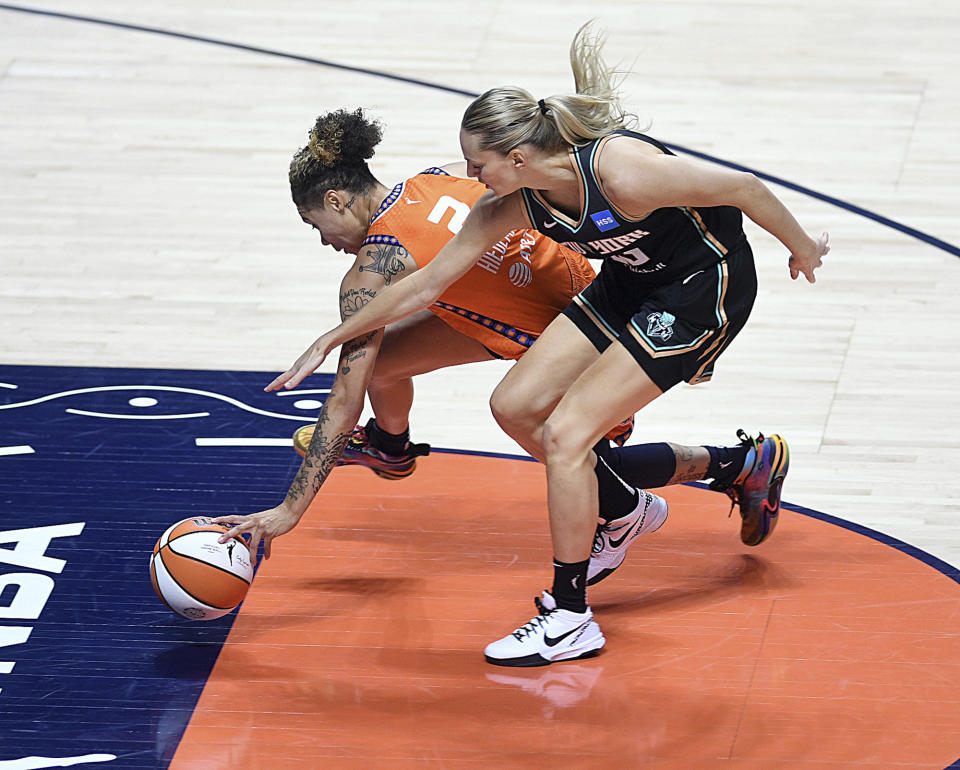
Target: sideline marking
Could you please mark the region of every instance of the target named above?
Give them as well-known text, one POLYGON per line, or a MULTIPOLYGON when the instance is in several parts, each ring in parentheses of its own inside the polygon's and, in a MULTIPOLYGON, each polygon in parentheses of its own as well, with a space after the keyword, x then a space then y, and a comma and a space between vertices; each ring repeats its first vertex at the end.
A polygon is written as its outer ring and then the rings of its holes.
POLYGON ((39 770, 40 768, 65 767, 93 762, 108 762, 117 759, 117 755, 107 754, 89 754, 79 756, 59 758, 54 758, 34 756, 21 758, 16 760, 0 761, 0 770, 39 770))
POLYGON ((0 456, 4 456, 28 454, 32 454, 36 452, 30 445, 20 445, 18 446, 8 446, 4 447, 0 446, 0 456))
POLYGON ((196 446, 281 446, 288 447, 293 446, 293 438, 248 438, 238 437, 234 438, 224 437, 197 437, 195 441, 196 446))

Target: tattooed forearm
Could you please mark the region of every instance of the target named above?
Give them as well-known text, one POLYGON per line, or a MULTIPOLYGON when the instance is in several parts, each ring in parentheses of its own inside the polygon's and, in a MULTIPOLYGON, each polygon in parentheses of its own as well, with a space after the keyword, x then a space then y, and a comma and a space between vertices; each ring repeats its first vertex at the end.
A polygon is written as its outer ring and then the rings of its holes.
POLYGON ((376 296, 376 292, 366 288, 351 289, 340 295, 341 318, 345 319, 357 312, 373 298, 376 296))
POLYGON ((359 266, 360 273, 365 271, 381 274, 384 278, 384 284, 389 285, 393 277, 406 269, 405 260, 409 257, 409 253, 401 245, 379 244, 370 246, 363 255, 371 260, 370 264, 359 266))
POLYGON ((351 371, 350 364, 365 357, 367 352, 365 348, 372 339, 376 332, 371 332, 346 343, 341 352, 340 362, 341 366, 341 374, 345 375, 351 371))
POLYGON ((321 449, 316 450, 320 453, 316 455, 310 454, 316 459, 316 472, 313 477, 311 486, 314 494, 316 494, 339 459, 350 438, 351 433, 339 433, 321 449))
POLYGON ((331 437, 326 436, 322 427, 325 421, 322 413, 303 461, 287 493, 287 499, 292 502, 302 499, 309 493, 311 497, 317 493, 336 464, 350 438, 351 433, 338 433, 331 437))

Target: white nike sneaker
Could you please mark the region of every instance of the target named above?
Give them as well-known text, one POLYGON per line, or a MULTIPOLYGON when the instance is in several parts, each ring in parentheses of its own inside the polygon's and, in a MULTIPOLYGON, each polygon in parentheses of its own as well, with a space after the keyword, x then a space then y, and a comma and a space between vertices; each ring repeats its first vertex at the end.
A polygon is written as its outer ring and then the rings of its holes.
POLYGON ((639 490, 640 499, 636 508, 626 516, 598 525, 588 568, 587 585, 594 585, 612 574, 624 561, 627 549, 639 535, 651 533, 660 528, 668 517, 668 507, 664 498, 639 490))
POLYGON ((595 656, 605 644, 605 639, 589 607, 583 614, 557 608, 553 596, 544 590, 542 597, 535 600, 540 613, 526 624, 507 636, 488 645, 485 650, 486 661, 495 665, 515 667, 544 666, 557 661, 579 659, 595 656))

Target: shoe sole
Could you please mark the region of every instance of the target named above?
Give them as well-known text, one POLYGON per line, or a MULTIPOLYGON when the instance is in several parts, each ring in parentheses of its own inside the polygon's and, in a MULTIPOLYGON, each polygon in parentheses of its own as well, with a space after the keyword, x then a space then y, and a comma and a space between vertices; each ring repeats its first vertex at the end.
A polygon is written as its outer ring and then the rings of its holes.
POLYGON ((495 658, 485 655, 485 659, 489 664, 505 667, 519 667, 523 668, 544 666, 559 662, 588 659, 597 656, 605 646, 606 640, 598 626, 597 630, 599 635, 584 644, 591 645, 586 651, 581 649, 563 652, 552 658, 546 658, 538 653, 515 658, 501 659, 495 658))
MULTIPOLYGON (((399 480, 407 477, 414 472, 416 465, 415 459, 409 470, 399 471, 392 471, 375 468, 362 461, 345 459, 342 454, 338 461, 337 466, 352 465, 358 465, 369 468, 373 472, 380 477, 389 480, 399 480)), ((309 425, 297 429, 293 436, 293 445, 296 452, 300 457, 305 457, 315 426, 309 425)))
POLYGON ((412 465, 408 470, 400 471, 390 471, 373 467, 365 462, 360 460, 353 460, 349 459, 345 460, 342 455, 338 462, 338 466, 345 466, 354 465, 368 468, 378 476, 388 480, 400 480, 409 477, 414 471, 416 467, 416 461, 414 460, 412 465))
POLYGON ((765 439, 774 442, 775 448, 767 483, 767 494, 761 503, 764 526, 760 539, 749 542, 741 538, 745 545, 756 547, 768 539, 775 529, 778 518, 782 488, 785 477, 789 469, 789 447, 786 441, 779 436, 775 434, 765 439))
POLYGON ((598 656, 603 647, 599 647, 571 657, 560 657, 553 659, 546 659, 538 654, 510 659, 496 659, 485 655, 486 662, 495 665, 503 667, 516 667, 521 668, 546 666, 558 662, 587 659, 598 656))
MULTIPOLYGON (((587 579, 587 586, 592 586, 602 581, 608 577, 617 569, 621 566, 626 557, 627 548, 641 535, 637 534, 622 548, 620 560, 615 564, 602 570, 592 577, 587 579)), ((648 535, 659 530, 668 518, 669 508, 666 500, 658 496, 654 496, 662 502, 663 510, 663 518, 655 528, 641 534, 648 535)))

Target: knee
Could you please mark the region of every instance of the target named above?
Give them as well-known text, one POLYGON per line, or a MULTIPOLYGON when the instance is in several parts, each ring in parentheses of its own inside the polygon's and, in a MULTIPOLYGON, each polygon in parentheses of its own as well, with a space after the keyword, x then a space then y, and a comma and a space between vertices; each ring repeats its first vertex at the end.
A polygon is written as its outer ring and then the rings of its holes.
POLYGON ((582 461, 590 452, 594 443, 589 440, 589 433, 575 416, 568 413, 561 405, 546 419, 543 429, 543 449, 548 463, 554 462, 566 464, 572 464, 582 461))
POLYGON ((490 397, 489 404, 491 412, 495 419, 502 428, 509 433, 518 426, 525 423, 528 416, 524 408, 525 400, 505 381, 501 381, 494 390, 490 397))

